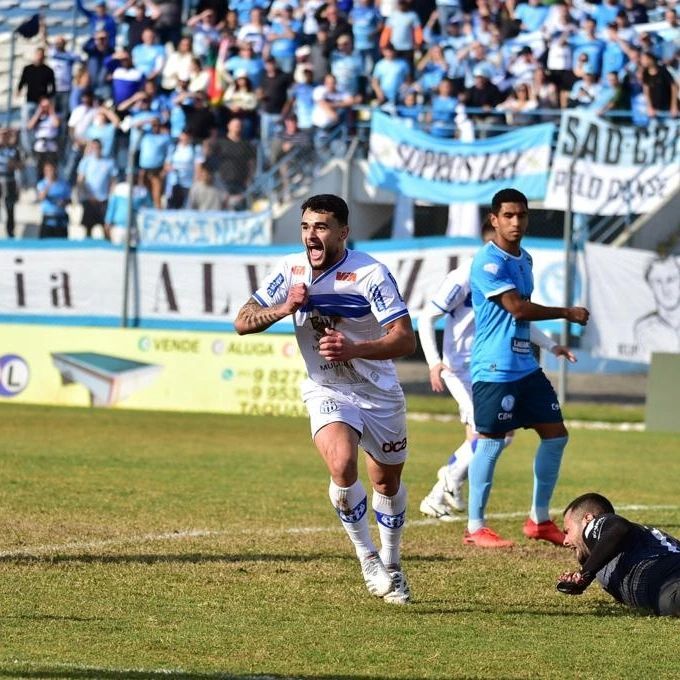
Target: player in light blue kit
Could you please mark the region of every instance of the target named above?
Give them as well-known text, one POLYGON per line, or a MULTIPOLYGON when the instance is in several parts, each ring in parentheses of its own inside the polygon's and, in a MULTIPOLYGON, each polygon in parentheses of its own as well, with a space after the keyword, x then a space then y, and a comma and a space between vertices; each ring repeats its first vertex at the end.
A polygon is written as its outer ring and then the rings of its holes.
MULTIPOLYGON (((528 225, 528 201, 522 193, 514 189, 503 189, 493 196, 490 217, 496 236, 474 256, 470 280, 476 327, 471 363, 474 417, 479 438, 469 469, 468 525, 462 541, 466 544, 489 548, 512 546, 512 541, 505 540, 485 525, 484 514, 491 488, 496 462, 504 447, 505 433, 520 427, 535 429, 541 439, 534 461, 534 486, 531 510, 523 528, 525 536, 563 545, 564 534, 549 517, 549 505, 558 476, 562 456, 568 437, 556 394, 540 368, 532 350, 530 339, 530 321, 563 319, 585 325, 589 317, 589 311, 582 307, 547 307, 530 302, 533 289, 532 258, 520 245, 528 225)), ((576 358, 565 349, 564 356, 572 362, 576 358)))

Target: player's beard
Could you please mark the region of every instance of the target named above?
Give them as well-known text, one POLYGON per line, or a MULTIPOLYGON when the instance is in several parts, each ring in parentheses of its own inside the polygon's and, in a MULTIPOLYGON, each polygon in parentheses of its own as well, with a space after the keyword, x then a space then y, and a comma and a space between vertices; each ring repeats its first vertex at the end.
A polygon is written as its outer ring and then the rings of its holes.
POLYGON ((312 243, 310 244, 306 244, 306 254, 311 267, 313 271, 324 271, 334 264, 338 258, 338 251, 329 250, 326 244, 322 243, 312 243), (314 254, 314 259, 312 256, 314 254))

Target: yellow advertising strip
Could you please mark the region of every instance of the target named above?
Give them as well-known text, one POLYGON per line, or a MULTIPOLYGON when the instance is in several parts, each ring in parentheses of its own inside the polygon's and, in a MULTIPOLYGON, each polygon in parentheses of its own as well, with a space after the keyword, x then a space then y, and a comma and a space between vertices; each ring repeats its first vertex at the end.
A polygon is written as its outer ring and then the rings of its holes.
POLYGON ((25 325, 3 325, 0 347, 0 402, 13 402, 73 406, 230 413, 234 414, 306 416, 298 387, 307 374, 293 335, 268 334, 242 337, 232 333, 208 333, 130 329, 110 329, 25 325))

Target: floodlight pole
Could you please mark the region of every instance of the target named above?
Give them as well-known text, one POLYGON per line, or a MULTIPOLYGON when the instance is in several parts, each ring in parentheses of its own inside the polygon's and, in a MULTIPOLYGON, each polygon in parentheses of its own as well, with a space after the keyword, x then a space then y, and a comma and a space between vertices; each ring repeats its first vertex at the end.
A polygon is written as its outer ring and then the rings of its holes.
MULTIPOLYGON (((573 271, 573 178, 576 162, 581 153, 581 144, 575 148, 573 157, 569 165, 567 188, 567 204, 564 217, 563 240, 564 264, 564 276, 563 305, 566 309, 572 305, 573 271)), ((560 404, 566 403, 567 395, 567 360, 563 358, 558 363, 558 399, 560 404)), ((570 330, 570 322, 564 318, 561 328, 560 337, 560 345, 569 346, 570 330)))
POLYGON ((137 236, 134 224, 134 211, 133 204, 135 171, 134 162, 136 146, 133 142, 133 127, 130 132, 127 162, 126 175, 128 186, 127 224, 126 235, 125 252, 123 301, 121 319, 121 325, 124 329, 129 323, 129 302, 130 274, 132 269, 135 265, 137 236), (133 235, 133 228, 135 232, 133 235))

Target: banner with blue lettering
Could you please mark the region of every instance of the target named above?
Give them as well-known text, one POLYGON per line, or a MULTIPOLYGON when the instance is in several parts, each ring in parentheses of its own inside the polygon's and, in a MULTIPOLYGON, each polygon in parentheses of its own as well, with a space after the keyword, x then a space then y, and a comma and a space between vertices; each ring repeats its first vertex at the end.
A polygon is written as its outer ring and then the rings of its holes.
POLYGON ((571 176, 572 207, 576 212, 601 216, 644 214, 653 211, 680 188, 680 121, 670 118, 652 121, 645 127, 613 124, 586 111, 571 110, 563 112, 556 150, 544 204, 549 209, 566 210, 569 203, 570 172, 571 176))
POLYGON ((234 211, 153 210, 141 210, 138 217, 140 241, 147 245, 180 246, 231 245, 270 245, 272 236, 272 217, 270 209, 260 212, 234 211))
POLYGON ((511 186, 523 192, 530 199, 543 199, 546 191, 550 157, 551 141, 556 127, 552 123, 530 126, 493 137, 467 142, 441 139, 408 127, 404 123, 381 112, 374 112, 372 119, 369 158, 369 179, 374 185, 421 200, 444 204, 466 202, 489 203, 494 193, 501 189, 511 186))

